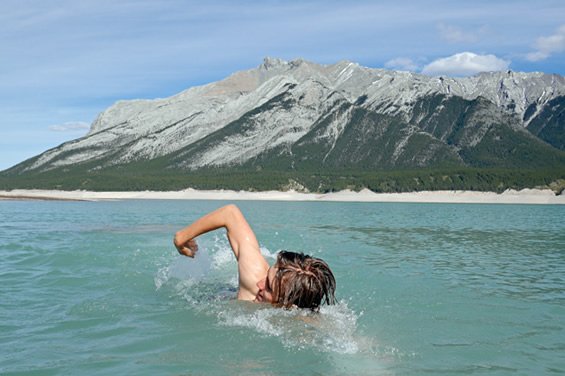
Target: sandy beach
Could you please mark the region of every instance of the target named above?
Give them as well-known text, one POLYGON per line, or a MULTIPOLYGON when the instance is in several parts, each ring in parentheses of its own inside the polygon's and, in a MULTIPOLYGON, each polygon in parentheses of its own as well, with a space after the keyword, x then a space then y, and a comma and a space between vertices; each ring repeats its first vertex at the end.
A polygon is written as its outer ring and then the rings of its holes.
POLYGON ((179 191, 160 192, 154 191, 124 192, 62 191, 52 190, 22 190, 0 191, 0 199, 9 200, 73 200, 88 201, 111 200, 148 199, 222 200, 234 201, 241 200, 301 201, 367 202, 403 202, 436 203, 523 204, 565 204, 565 195, 556 195, 551 190, 525 189, 520 191, 508 190, 500 194, 492 192, 454 191, 428 191, 405 193, 375 193, 366 189, 359 192, 345 191, 324 194, 316 193, 303 193, 292 191, 282 192, 278 191, 256 192, 221 190, 202 191, 190 189, 179 191))

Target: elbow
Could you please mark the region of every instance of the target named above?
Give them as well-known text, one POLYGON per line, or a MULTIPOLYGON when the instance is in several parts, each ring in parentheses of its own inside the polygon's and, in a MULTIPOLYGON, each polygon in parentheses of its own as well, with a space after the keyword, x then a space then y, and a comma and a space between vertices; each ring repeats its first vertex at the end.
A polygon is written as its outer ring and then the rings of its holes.
POLYGON ((234 204, 229 204, 223 207, 223 209, 229 213, 231 214, 234 213, 241 213, 240 209, 234 204))
POLYGON ((234 204, 228 204, 222 208, 223 212, 224 212, 224 216, 226 223, 227 224, 232 221, 237 220, 243 216, 243 215, 239 208, 234 204))
POLYGON ((234 204, 230 204, 222 207, 223 215, 223 219, 224 225, 228 231, 237 228, 240 224, 245 222, 245 218, 243 214, 238 207, 234 204))

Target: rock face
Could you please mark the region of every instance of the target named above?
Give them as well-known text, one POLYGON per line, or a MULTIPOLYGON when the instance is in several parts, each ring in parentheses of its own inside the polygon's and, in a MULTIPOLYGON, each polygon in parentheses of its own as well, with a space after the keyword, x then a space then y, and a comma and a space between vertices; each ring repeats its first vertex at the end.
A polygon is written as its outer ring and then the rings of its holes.
POLYGON ((563 163, 565 143, 565 80, 562 76, 539 73, 500 72, 484 73, 467 78, 431 77, 412 73, 368 68, 346 61, 331 65, 320 65, 302 60, 286 61, 267 57, 258 68, 236 73, 221 81, 189 89, 167 99, 124 101, 118 102, 100 114, 85 137, 63 144, 6 171, 13 175, 83 166, 87 171, 158 160, 160 168, 191 170, 217 166, 238 166, 258 168, 353 168, 364 169, 429 167, 458 165, 484 167, 533 167, 563 163))

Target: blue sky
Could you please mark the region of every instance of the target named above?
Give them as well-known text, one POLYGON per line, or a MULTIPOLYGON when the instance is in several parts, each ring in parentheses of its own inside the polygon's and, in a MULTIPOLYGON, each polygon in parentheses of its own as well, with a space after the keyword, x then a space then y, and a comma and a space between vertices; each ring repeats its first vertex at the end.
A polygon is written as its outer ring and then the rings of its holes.
POLYGON ((410 70, 426 74, 468 75, 484 70, 540 71, 565 75, 565 1, 532 0, 423 1, 263 1, 99 0, 1 0, 0 5, 0 171, 69 140, 83 136, 98 113, 120 99, 167 97, 190 87, 222 79, 235 71, 257 67, 266 55, 286 59, 301 58, 323 64, 330 64, 346 59, 368 67, 410 70))

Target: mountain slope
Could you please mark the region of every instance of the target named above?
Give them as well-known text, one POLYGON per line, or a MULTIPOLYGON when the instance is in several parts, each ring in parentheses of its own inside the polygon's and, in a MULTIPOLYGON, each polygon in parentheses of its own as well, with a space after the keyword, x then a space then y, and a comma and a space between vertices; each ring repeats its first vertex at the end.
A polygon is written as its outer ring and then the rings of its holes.
POLYGON ((105 171, 123 171, 131 175, 186 174, 219 169, 289 171, 324 171, 339 170, 374 171, 427 168, 439 169, 466 168, 560 169, 565 166, 564 129, 565 80, 561 76, 536 73, 501 72, 485 73, 467 78, 431 77, 410 73, 367 68, 348 61, 325 66, 301 60, 288 62, 267 58, 258 68, 236 73, 222 81, 189 89, 170 98, 151 100, 120 101, 100 114, 85 137, 61 145, 1 173, 10 179, 46 176, 57 179, 72 175, 81 182, 105 171))

